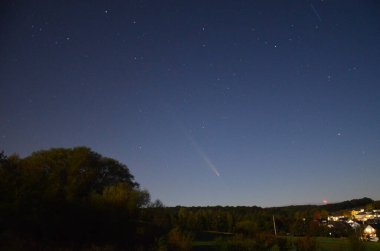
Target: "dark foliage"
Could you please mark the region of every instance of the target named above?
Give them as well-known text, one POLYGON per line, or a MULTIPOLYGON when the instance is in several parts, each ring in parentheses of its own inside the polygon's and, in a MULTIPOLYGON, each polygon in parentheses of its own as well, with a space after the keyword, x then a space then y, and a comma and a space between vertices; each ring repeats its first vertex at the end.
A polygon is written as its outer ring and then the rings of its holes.
MULTIPOLYGON (((192 250, 192 240, 215 240, 220 250, 267 250, 271 248, 288 251, 289 245, 286 238, 274 238, 273 215, 275 220, 277 235, 282 236, 291 235, 300 237, 294 245, 299 250, 315 250, 316 241, 309 236, 328 236, 327 226, 320 223, 331 212, 367 206, 377 207, 377 203, 367 198, 320 206, 308 205, 270 208, 252 207, 165 207, 161 201, 150 202, 148 191, 141 190, 126 166, 115 160, 101 156, 84 146, 70 149, 60 148, 36 152, 25 158, 14 156, 6 157, 4 152, 0 152, 0 246, 15 250, 48 250, 56 247, 81 250, 90 247, 110 247, 109 250, 192 250)), ((349 227, 335 227, 334 236, 350 236, 349 227)), ((352 238, 351 247, 359 249, 364 245, 352 238)))
POLYGON ((139 240, 146 242, 150 240, 139 238, 137 229, 141 228, 139 221, 140 208, 148 204, 149 200, 149 193, 141 190, 126 166, 112 159, 103 157, 87 148, 83 147, 69 149, 53 149, 46 151, 39 151, 25 158, 14 156, 7 158, 2 152, 0 160, 0 240, 4 246, 18 242, 22 249, 38 249, 42 247, 56 246, 69 247, 80 247, 92 244, 99 245, 105 245, 110 244, 122 247, 131 247, 137 245, 139 240))
POLYGON ((364 207, 369 204, 374 203, 374 202, 372 199, 364 197, 365 198, 359 199, 355 199, 348 201, 341 202, 339 203, 329 204, 321 206, 324 209, 328 211, 333 212, 343 210, 358 208, 364 207))

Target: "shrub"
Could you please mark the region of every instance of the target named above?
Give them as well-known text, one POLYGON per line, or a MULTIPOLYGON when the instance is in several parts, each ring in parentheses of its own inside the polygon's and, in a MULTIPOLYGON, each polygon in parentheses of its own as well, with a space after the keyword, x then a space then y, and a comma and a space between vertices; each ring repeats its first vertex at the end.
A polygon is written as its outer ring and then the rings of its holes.
POLYGON ((349 238, 349 244, 350 250, 355 251, 364 251, 365 249, 365 247, 364 242, 357 237, 356 236, 352 236, 350 237, 349 238))
POLYGON ((296 244, 297 251, 312 251, 317 250, 317 246, 315 238, 311 238, 310 236, 306 236, 306 237, 299 238, 296 244))
POLYGON ((183 232, 177 227, 171 230, 168 235, 168 250, 179 251, 188 251, 192 249, 192 247, 193 237, 189 234, 183 232))

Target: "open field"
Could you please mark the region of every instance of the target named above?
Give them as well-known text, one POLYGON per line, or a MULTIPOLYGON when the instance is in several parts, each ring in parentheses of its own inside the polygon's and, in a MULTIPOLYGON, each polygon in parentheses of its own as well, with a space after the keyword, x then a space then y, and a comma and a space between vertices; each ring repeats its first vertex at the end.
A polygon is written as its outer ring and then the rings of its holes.
MULTIPOLYGON (((350 250, 349 243, 348 239, 344 238, 327 238, 319 237, 321 238, 317 238, 318 248, 318 250, 323 251, 331 251, 350 250)), ((368 251, 380 251, 380 243, 366 242, 365 243, 365 250, 368 251)))
MULTIPOLYGON (((346 251, 351 250, 349 240, 346 238, 331 238, 319 237, 315 240, 317 240, 317 250, 320 251, 346 251)), ((197 241, 195 242, 194 243, 194 250, 199 251, 208 251, 219 250, 219 249, 216 242, 214 241, 197 241)), ((365 247, 365 251, 380 251, 380 243, 366 242, 364 242, 365 247)), ((295 241, 294 237, 291 241, 295 241)))

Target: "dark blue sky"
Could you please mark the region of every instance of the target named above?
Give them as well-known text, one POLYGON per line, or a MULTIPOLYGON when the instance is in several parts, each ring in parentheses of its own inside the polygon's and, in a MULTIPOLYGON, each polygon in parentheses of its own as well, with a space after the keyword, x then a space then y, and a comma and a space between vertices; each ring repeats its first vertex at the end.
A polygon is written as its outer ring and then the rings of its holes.
POLYGON ((380 4, 376 1, 300 1, 3 1, 0 10, 0 148, 8 154, 16 153, 25 156, 36 150, 84 145, 127 164, 139 183, 167 205, 250 205, 269 206, 310 203, 321 203, 323 199, 338 201, 366 196, 380 200, 380 4))

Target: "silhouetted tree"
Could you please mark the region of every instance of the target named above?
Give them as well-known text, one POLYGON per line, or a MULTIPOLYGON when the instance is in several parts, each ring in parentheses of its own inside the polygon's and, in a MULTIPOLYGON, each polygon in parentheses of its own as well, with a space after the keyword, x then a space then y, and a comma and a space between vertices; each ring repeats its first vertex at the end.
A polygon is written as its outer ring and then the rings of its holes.
POLYGON ((25 240, 29 239, 44 246, 62 243, 77 245, 85 245, 89 243, 98 243, 102 245, 108 243, 124 246, 133 246, 137 240, 136 236, 139 225, 140 209, 149 205, 150 196, 148 192, 140 189, 126 165, 110 158, 104 157, 85 147, 59 148, 36 152, 25 158, 14 156, 6 158, 2 151, 0 155, 0 232, 8 231, 7 236, 25 240))

